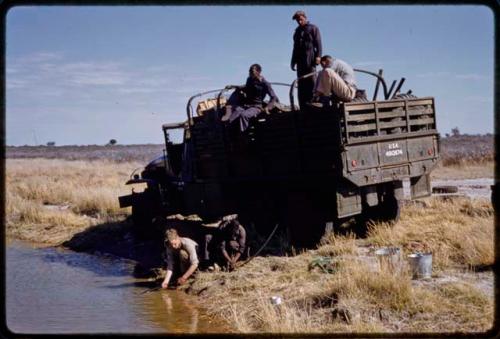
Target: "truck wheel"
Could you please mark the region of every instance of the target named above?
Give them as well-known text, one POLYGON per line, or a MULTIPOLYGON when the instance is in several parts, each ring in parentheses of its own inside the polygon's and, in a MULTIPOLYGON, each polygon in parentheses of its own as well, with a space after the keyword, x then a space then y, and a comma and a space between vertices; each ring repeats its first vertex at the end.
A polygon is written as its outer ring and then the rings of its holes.
POLYGON ((138 239, 144 239, 151 235, 154 231, 153 224, 154 217, 159 213, 155 213, 155 207, 154 202, 150 195, 146 191, 142 193, 132 206, 132 212, 133 230, 134 236, 138 239))
POLYGON ((383 222, 396 223, 400 218, 400 208, 401 202, 393 195, 386 196, 384 201, 377 206, 368 208, 368 211, 362 212, 367 222, 371 221, 376 222, 383 222))
POLYGON ((326 225, 326 221, 323 215, 321 205, 321 199, 314 199, 312 194, 297 193, 288 195, 287 203, 282 218, 283 224, 288 228, 290 237, 290 242, 296 249, 312 248, 316 247, 325 232, 326 225))
POLYGON ((139 240, 147 239, 148 231, 152 229, 152 225, 153 217, 151 213, 143 206, 141 204, 137 204, 132 206, 132 213, 133 229, 132 227, 134 237, 139 240))

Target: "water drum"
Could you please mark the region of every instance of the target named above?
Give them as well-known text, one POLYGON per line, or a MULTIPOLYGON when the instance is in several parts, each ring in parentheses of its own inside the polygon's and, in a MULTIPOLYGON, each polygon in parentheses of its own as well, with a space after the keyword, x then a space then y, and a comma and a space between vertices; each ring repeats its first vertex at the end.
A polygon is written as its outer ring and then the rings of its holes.
POLYGON ((432 272, 432 253, 416 253, 408 255, 409 265, 414 279, 430 279, 432 272))
POLYGON ((401 252, 400 248, 396 247, 386 247, 376 250, 374 253, 377 258, 379 265, 380 270, 385 270, 393 273, 400 271, 402 267, 401 252))

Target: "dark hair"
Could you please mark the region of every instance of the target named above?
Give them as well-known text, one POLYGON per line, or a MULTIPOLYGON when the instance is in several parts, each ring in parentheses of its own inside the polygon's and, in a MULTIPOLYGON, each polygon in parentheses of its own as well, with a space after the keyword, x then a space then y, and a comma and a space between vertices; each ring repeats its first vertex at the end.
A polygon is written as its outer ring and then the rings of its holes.
POLYGON ((298 10, 300 11, 296 11, 293 16, 292 19, 295 20, 302 16, 302 17, 307 18, 307 17, 304 11, 298 10))
POLYGON ((333 58, 329 55, 324 55, 321 57, 321 61, 324 61, 328 59, 332 59, 333 58))
POLYGON ((259 73, 261 73, 262 69, 262 67, 258 64, 252 64, 249 69, 249 72, 253 72, 252 71, 255 67, 255 70, 259 73))

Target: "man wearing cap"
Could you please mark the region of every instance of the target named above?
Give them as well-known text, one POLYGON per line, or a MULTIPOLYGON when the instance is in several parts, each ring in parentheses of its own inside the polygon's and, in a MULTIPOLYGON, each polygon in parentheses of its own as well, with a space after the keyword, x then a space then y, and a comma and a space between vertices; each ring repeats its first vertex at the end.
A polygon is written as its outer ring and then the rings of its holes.
POLYGON ((314 95, 314 101, 322 103, 323 105, 328 105, 333 94, 337 100, 347 102, 353 100, 356 95, 356 82, 353 68, 341 59, 333 58, 329 55, 324 55, 320 61, 323 69, 319 73, 316 81, 314 95))
MULTIPOLYGON (((298 11, 293 15, 292 19, 297 21, 298 25, 294 33, 293 38, 294 43, 291 61, 291 69, 297 72, 297 78, 315 71, 315 67, 320 63, 320 58, 322 54, 322 46, 320 32, 318 27, 308 22, 306 15, 304 11, 298 11)), ((313 76, 308 78, 299 80, 298 87, 298 95, 299 105, 304 108, 306 103, 311 101, 313 94, 315 80, 313 76)))
MULTIPOLYGON (((250 118, 256 116, 263 111, 267 113, 276 106, 279 100, 272 88, 271 84, 261 75, 262 67, 258 64, 252 64, 249 69, 249 76, 244 87, 238 87, 228 99, 225 109, 225 113, 221 120, 232 122, 239 119, 240 125, 240 129, 243 133, 248 128, 250 118), (266 95, 270 97, 269 103, 264 107, 264 99, 266 95)), ((236 86, 229 86, 226 88, 234 87, 236 86)))

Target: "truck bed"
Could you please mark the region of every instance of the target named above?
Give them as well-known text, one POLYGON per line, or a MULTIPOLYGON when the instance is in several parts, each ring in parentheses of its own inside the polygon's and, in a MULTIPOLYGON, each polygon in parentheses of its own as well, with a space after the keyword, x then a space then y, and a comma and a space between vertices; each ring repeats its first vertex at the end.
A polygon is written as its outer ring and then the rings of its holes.
POLYGON ((342 176, 358 186, 362 186, 428 173, 438 159, 438 139, 433 98, 420 98, 374 102, 354 103, 346 103, 330 110, 309 108, 308 110, 277 113, 269 115, 263 114, 254 119, 245 133, 240 132, 237 123, 225 125, 220 122, 216 111, 210 116, 195 117, 191 131, 194 159, 195 178, 199 181, 237 180, 244 179, 271 180, 284 177, 301 177, 342 176))

